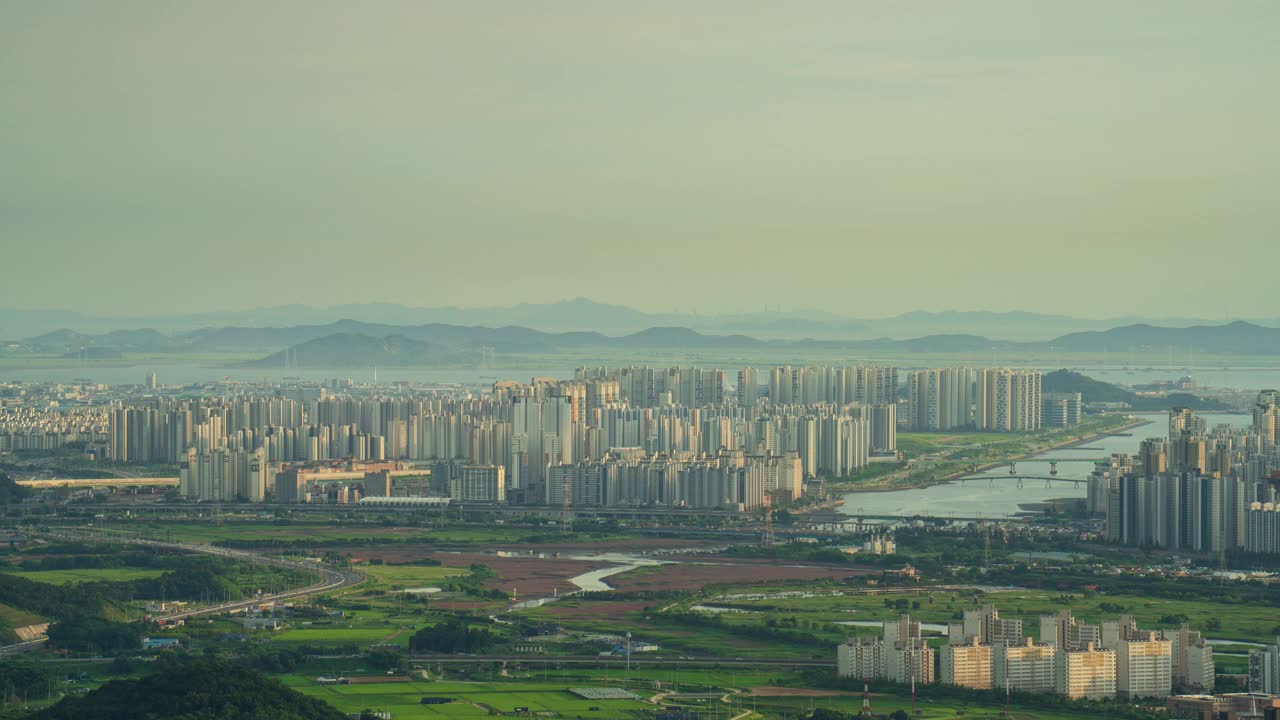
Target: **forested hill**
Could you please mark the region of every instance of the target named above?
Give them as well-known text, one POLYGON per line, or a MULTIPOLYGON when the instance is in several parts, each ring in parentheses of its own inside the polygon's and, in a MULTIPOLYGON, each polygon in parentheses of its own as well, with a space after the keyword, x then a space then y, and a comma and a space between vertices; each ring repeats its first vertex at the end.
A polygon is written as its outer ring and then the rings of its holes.
POLYGON ((155 674, 133 680, 114 680, 83 696, 66 698, 49 708, 27 716, 26 720, 346 720, 346 715, 317 699, 306 696, 273 680, 228 662, 201 659, 174 663, 155 674))
POLYGON ((1195 410, 1220 411, 1230 409, 1227 405, 1217 400, 1204 398, 1188 393, 1171 393, 1161 397, 1142 396, 1118 386, 1101 381, 1073 371, 1062 369, 1045 374, 1042 381, 1042 393, 1058 392, 1081 393, 1085 403, 1127 403, 1132 410, 1162 411, 1177 407, 1186 407, 1195 410))

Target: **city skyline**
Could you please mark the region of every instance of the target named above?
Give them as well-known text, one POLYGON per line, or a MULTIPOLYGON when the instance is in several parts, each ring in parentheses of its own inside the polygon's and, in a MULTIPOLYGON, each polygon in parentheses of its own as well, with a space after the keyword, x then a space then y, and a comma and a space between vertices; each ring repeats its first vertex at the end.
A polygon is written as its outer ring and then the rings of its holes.
POLYGON ((1280 151, 1272 133, 1280 107, 1258 72, 1280 60, 1269 34, 1280 10, 1266 2, 1207 7, 1185 1, 1049 7, 994 1, 956 9, 915 3, 825 5, 804 16, 764 4, 661 8, 511 5, 501 13, 468 5, 395 3, 357 9, 285 2, 212 9, 126 2, 104 7, 17 5, 4 12, 0 151, 0 230, 13 273, 0 291, 0 307, 102 307, 133 313, 272 305, 308 296, 317 284, 344 285, 339 300, 476 307, 582 296, 654 311, 735 312, 767 305, 794 308, 850 307, 857 316, 882 317, 913 309, 982 308, 1105 317, 1130 314, 1248 317, 1267 302, 1280 151), (1188 269, 1235 283, 1229 294, 1208 283, 1185 283, 1178 292, 1086 293, 1073 288, 1145 285, 1188 269), (652 282, 618 283, 619 274, 652 282))

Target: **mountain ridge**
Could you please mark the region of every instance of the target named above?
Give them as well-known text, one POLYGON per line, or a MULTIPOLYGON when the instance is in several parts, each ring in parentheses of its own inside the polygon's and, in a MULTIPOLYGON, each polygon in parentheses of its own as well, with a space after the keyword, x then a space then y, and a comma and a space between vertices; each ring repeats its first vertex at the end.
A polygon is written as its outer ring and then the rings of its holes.
MULTIPOLYGON (((1092 319, 1020 310, 1008 311, 915 310, 881 318, 861 318, 835 311, 814 308, 770 309, 732 313, 654 312, 577 297, 552 302, 464 308, 455 306, 419 307, 380 302, 338 304, 321 308, 295 303, 244 310, 133 316, 95 316, 73 311, 0 308, 0 339, 30 338, 61 329, 86 334, 145 327, 167 334, 223 327, 259 328, 322 325, 342 320, 395 325, 453 324, 497 327, 516 326, 547 332, 590 332, 604 327, 617 334, 634 333, 651 327, 680 326, 711 334, 743 334, 765 339, 875 340, 880 338, 911 339, 931 335, 957 333, 1024 342, 1044 341, 1074 332, 1097 331, 1142 322, 1172 326, 1205 325, 1209 320, 1190 318, 1143 318, 1130 316, 1110 319, 1092 319)), ((1257 324, 1280 327, 1280 318, 1256 319, 1257 324)))
POLYGON ((1267 356, 1280 354, 1280 330, 1240 321, 1219 326, 1209 325, 1170 329, 1142 323, 1098 332, 1068 334, 1046 342, 1024 343, 961 333, 938 334, 909 339, 827 340, 814 338, 765 340, 741 334, 715 335, 680 326, 660 326, 618 336, 582 331, 551 333, 519 326, 487 327, 442 324, 398 325, 343 319, 328 324, 270 328, 220 327, 167 335, 153 329, 114 331, 95 336, 71 331, 56 331, 25 340, 28 350, 68 355, 83 351, 111 352, 196 353, 238 352, 263 355, 256 363, 278 366, 286 362, 285 349, 314 361, 322 357, 341 366, 398 362, 413 364, 469 362, 485 347, 504 354, 565 354, 589 348, 636 349, 717 349, 799 351, 806 349, 916 353, 1059 352, 1117 352, 1129 349, 1159 355, 1169 349, 1225 355, 1267 356))

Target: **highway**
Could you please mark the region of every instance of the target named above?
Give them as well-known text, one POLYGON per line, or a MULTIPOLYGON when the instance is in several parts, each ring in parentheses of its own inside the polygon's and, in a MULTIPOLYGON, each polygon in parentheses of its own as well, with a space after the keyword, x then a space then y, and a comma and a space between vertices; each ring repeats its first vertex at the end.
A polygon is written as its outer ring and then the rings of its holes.
POLYGON ((251 552, 205 545, 156 541, 147 539, 71 531, 37 533, 69 540, 114 542, 212 555, 253 563, 317 573, 320 579, 308 586, 277 593, 263 595, 250 599, 205 606, 168 614, 151 616, 152 620, 165 621, 218 614, 249 608, 261 604, 294 599, 336 590, 363 582, 364 574, 355 571, 333 568, 315 563, 301 562, 268 557, 251 552))

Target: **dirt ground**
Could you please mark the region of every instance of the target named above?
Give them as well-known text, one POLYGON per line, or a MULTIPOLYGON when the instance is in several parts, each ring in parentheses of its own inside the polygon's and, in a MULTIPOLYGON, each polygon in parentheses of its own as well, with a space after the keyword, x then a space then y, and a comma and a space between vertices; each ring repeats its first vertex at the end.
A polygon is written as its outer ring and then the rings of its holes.
POLYGON ((867 574, 865 570, 814 565, 778 564, 759 561, 710 561, 699 561, 667 565, 627 572, 609 577, 606 582, 619 591, 669 590, 696 590, 711 584, 749 582, 755 584, 762 584, 774 581, 833 579, 837 580, 867 574))
POLYGON ((748 694, 760 697, 816 697, 849 696, 861 695, 861 693, 846 691, 827 690, 770 686, 761 686, 748 689, 748 694))
POLYGON ((646 607, 654 607, 654 601, 612 601, 608 602, 591 602, 580 606, 562 605, 558 603, 545 606, 541 611, 562 620, 595 620, 607 618, 621 618, 628 614, 641 612, 646 607))

